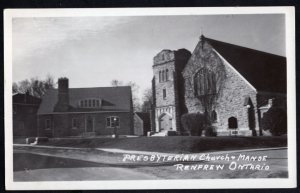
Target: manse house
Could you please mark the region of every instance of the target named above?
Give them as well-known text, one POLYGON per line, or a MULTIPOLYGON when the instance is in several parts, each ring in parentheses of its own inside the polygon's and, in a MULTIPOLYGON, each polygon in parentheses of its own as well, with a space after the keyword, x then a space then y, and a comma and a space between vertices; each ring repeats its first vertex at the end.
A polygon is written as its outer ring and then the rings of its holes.
POLYGON ((286 110, 286 58, 281 56, 276 55, 207 38, 201 35, 199 42, 192 53, 185 49, 181 49, 176 51, 168 50, 163 50, 154 57, 153 71, 154 75, 152 83, 154 110, 155 131, 159 133, 166 133, 173 130, 182 133, 181 116, 186 113, 207 113, 212 123, 217 129, 217 135, 238 135, 249 136, 262 135, 262 129, 260 123, 264 113, 276 102, 276 105, 286 110))
POLYGON ((38 136, 58 137, 69 136, 83 136, 106 135, 110 135, 114 133, 114 129, 116 129, 118 135, 129 135, 133 134, 133 116, 131 87, 127 86, 109 87, 79 88, 69 88, 69 83, 67 78, 60 78, 58 81, 58 89, 51 89, 44 95, 37 115, 38 129, 38 136))

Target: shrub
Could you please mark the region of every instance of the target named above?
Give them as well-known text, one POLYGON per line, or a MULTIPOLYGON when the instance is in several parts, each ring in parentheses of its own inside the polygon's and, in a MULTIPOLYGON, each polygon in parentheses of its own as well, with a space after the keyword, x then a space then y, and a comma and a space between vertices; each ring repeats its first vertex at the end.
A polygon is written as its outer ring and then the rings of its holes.
POLYGON ((277 136, 282 135, 287 133, 287 116, 286 112, 282 109, 277 107, 272 107, 265 113, 264 114, 262 120, 262 126, 263 130, 267 130, 271 132, 273 134, 271 135, 277 136))
POLYGON ((217 136, 216 127, 212 126, 207 126, 205 129, 205 136, 210 137, 216 137, 217 136))
POLYGON ((181 119, 183 128, 184 128, 184 133, 188 132, 193 136, 201 136, 202 132, 202 131, 204 128, 205 120, 205 116, 204 114, 196 113, 188 113, 190 114, 186 114, 182 115, 181 119))

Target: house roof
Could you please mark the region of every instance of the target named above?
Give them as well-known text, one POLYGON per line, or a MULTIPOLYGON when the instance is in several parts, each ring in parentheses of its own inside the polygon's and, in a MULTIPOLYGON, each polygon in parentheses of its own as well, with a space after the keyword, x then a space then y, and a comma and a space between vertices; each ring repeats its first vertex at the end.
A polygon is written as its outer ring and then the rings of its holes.
POLYGON ((140 112, 135 112, 136 115, 143 120, 144 124, 148 124, 147 125, 149 124, 150 126, 150 113, 140 112))
POLYGON ((16 104, 16 103, 21 104, 30 104, 39 105, 41 103, 41 99, 37 97, 31 95, 27 93, 23 94, 22 93, 18 93, 13 95, 13 103, 16 104))
POLYGON ((226 60, 244 77, 247 81, 259 91, 272 92, 286 93, 286 84, 287 86, 286 77, 286 58, 284 57, 268 53, 252 49, 231 44, 207 38, 204 39, 226 60))
MULTIPOLYGON (((117 87, 104 87, 82 88, 69 88, 69 102, 70 108, 69 112, 79 112, 102 111, 131 111, 131 86, 119 86, 117 87), (101 108, 96 108, 98 109, 92 108, 79 108, 78 105, 80 100, 89 98, 99 98, 102 100, 102 104, 101 108)), ((51 114, 55 113, 54 108, 58 100, 58 89, 49 89, 42 99, 42 102, 38 111, 38 114, 51 114)))

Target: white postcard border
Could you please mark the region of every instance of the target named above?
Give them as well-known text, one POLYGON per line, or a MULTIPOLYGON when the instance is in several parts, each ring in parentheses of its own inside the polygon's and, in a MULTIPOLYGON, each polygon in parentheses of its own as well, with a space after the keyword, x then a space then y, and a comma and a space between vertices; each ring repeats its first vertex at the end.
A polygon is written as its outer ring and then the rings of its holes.
POLYGON ((296 187, 297 182, 296 177, 296 101, 295 91, 296 89, 295 64, 295 7, 207 7, 205 8, 117 8, 95 9, 8 9, 4 11, 4 61, 5 65, 4 72, 5 125, 5 182, 7 190, 41 190, 45 189, 49 190, 84 189, 198 189, 241 188, 291 188, 296 187), (286 18, 286 39, 287 75, 287 95, 288 117, 288 169, 289 177, 285 179, 208 179, 186 180, 130 180, 100 181, 77 181, 17 182, 13 181, 13 169, 12 110, 12 29, 12 19, 16 17, 63 17, 104 16, 151 16, 158 15, 193 15, 236 14, 277 14, 285 14, 286 18))

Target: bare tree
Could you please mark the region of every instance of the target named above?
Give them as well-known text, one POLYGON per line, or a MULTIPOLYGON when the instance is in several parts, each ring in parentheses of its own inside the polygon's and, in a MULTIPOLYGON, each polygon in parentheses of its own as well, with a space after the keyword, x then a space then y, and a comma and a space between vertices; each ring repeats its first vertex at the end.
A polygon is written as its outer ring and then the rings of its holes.
POLYGON ((45 94, 48 89, 55 88, 56 84, 53 77, 49 75, 48 74, 45 80, 40 80, 39 78, 35 77, 36 78, 31 78, 30 81, 27 79, 24 80, 17 83, 13 83, 13 93, 28 93, 33 96, 39 97, 40 98, 45 94))
POLYGON ((142 106, 141 108, 142 112, 149 112, 150 109, 151 111, 151 107, 153 102, 152 99, 153 101, 152 89, 150 88, 148 88, 144 90, 143 97, 143 101, 142 106))
POLYGON ((140 101, 138 95, 139 90, 139 86, 134 82, 131 81, 126 84, 126 85, 131 87, 132 93, 133 109, 135 112, 140 111, 141 111, 141 106, 140 101))
POLYGON ((124 85, 123 84, 123 82, 119 80, 115 79, 114 78, 111 82, 111 85, 115 87, 120 86, 124 85))
MULTIPOLYGON (((139 86, 134 82, 131 81, 125 84, 126 86, 130 86, 131 88, 132 93, 133 109, 136 113, 136 111, 141 111, 141 107, 139 97, 138 98, 139 86)), ((111 82, 111 85, 115 87, 119 86, 123 86, 124 85, 123 83, 122 81, 115 79, 114 78, 111 82)))
POLYGON ((12 86, 12 90, 13 94, 18 93, 18 84, 14 82, 12 86))

